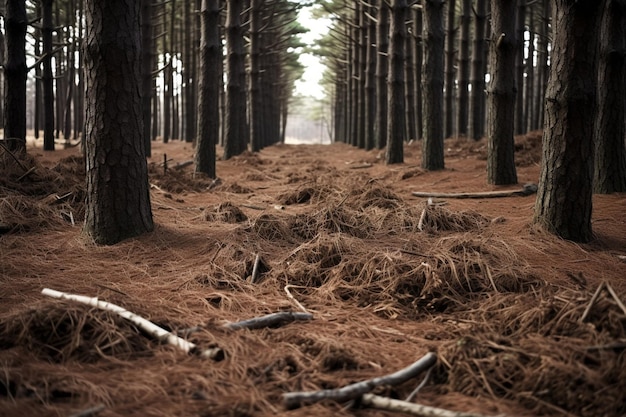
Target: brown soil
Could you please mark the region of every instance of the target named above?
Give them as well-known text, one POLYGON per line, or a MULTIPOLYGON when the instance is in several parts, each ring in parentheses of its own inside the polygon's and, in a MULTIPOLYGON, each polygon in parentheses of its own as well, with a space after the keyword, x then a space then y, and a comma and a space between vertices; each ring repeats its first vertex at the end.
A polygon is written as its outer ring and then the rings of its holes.
MULTIPOLYGON (((626 255, 625 194, 594 196, 594 242, 582 245, 560 240, 531 225, 534 196, 471 200, 435 199, 432 204, 411 195, 412 191, 463 192, 521 188, 488 186, 485 181, 486 143, 447 140, 446 170, 430 173, 419 168, 420 145, 407 145, 404 165, 385 166, 378 151, 367 152, 344 145, 282 145, 217 163, 219 181, 192 177, 193 167, 173 168, 192 157, 192 147, 181 142, 155 143, 150 165, 155 232, 108 247, 95 246, 81 236, 85 173, 76 148, 48 153, 33 149, 25 167, 38 166, 35 172, 18 181, 24 170, 5 157, 0 178, 0 285, 0 415, 64 416, 101 404, 105 408, 97 416, 306 416, 310 415, 365 416, 395 415, 350 403, 324 402, 288 411, 282 404, 282 393, 332 388, 395 372, 433 350, 439 359, 415 401, 452 410, 523 416, 545 415, 622 416, 626 411, 626 315, 608 290, 589 303, 601 282, 609 283, 619 299, 626 300, 626 265, 617 255, 626 255), (220 346, 226 354, 222 361, 200 358, 154 340, 115 314, 41 295, 43 287, 88 296, 114 303, 184 336, 202 348, 220 346), (226 330, 223 324, 281 311, 300 311, 297 302, 314 315, 313 320, 254 330, 226 330), (260 259, 255 283, 250 282, 257 253, 260 259), (163 173, 164 152, 172 159, 163 173)), ((516 139, 519 184, 539 180, 540 133, 516 139)), ((423 380, 422 376, 398 386, 377 388, 375 393, 403 399, 423 380)))

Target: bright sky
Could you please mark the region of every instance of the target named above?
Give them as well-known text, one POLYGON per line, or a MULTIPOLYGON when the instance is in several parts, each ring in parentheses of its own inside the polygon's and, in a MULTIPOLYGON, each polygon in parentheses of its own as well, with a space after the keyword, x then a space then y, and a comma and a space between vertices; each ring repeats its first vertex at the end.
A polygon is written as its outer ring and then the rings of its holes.
MULTIPOLYGON (((312 96, 319 99, 324 98, 324 93, 323 89, 319 84, 326 66, 320 63, 318 58, 308 53, 300 56, 299 60, 305 67, 305 71, 301 79, 296 82, 296 91, 301 94, 307 96, 312 96)), ((299 14, 299 20, 302 25, 311 31, 300 36, 303 42, 308 44, 312 44, 314 40, 320 37, 324 32, 328 31, 327 23, 322 20, 313 19, 310 14, 310 8, 303 8, 299 14)))

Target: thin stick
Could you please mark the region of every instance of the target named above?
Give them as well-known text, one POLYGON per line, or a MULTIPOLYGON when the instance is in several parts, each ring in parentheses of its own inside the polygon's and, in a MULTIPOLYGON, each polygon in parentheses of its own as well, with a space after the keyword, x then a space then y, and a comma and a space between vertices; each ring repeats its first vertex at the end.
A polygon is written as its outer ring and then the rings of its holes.
POLYGON ((94 406, 78 412, 70 415, 70 417, 91 417, 96 415, 105 410, 105 405, 101 404, 94 406))
POLYGON ((36 166, 34 166, 29 169, 23 174, 18 178, 17 179, 16 181, 19 182, 23 179, 28 176, 36 170, 36 166))
POLYGON ((433 368, 429 368, 424 378, 420 383, 407 397, 405 401, 410 402, 413 400, 413 399, 417 394, 426 384, 430 376, 432 369, 433 368))
POLYGON ((308 310, 297 300, 295 298, 288 289, 296 287, 292 285, 287 285, 283 288, 286 293, 289 299, 291 299, 297 307, 303 311, 304 313, 308 313, 308 310))
POLYGON ((435 353, 430 352, 409 366, 392 374, 367 380, 352 384, 336 389, 331 389, 309 392, 294 392, 283 394, 283 400, 287 408, 295 408, 305 404, 312 404, 323 400, 346 401, 358 398, 371 391, 378 386, 383 385, 398 385, 416 376, 422 372, 432 367, 437 362, 437 357, 435 353))
POLYGON ((417 226, 419 231, 423 231, 423 226, 426 215, 427 207, 426 205, 421 213, 418 224, 418 226, 417 226))
POLYGON ((626 307, 619 298, 618 296, 612 287, 607 283, 605 283, 605 286, 608 291, 623 312, 626 314, 626 307))
POLYGON ((225 327, 231 330, 248 329, 255 329, 278 326, 295 321, 302 320, 310 320, 313 318, 313 314, 309 313, 305 313, 284 311, 284 312, 273 313, 263 316, 226 324, 225 327))
POLYGON ((537 185, 533 184, 525 184, 522 190, 506 191, 479 192, 471 193, 449 193, 427 192, 412 192, 412 195, 418 197, 450 198, 463 199, 471 199, 494 198, 504 197, 525 196, 529 196, 537 192, 537 185))
POLYGON ((156 325, 148 320, 121 307, 111 303, 99 300, 95 298, 79 295, 65 293, 50 289, 44 288, 41 294, 56 298, 70 300, 84 304, 107 311, 113 312, 128 320, 145 332, 156 339, 164 341, 169 344, 177 347, 186 353, 197 352, 200 357, 221 360, 224 354, 221 348, 210 348, 199 352, 196 344, 187 341, 156 325))
POLYGON ((399 412, 422 417, 486 417, 482 414, 467 412, 458 412, 404 401, 383 397, 368 393, 363 395, 361 398, 361 403, 368 406, 379 409, 399 412))
POLYGON ((490 269, 487 264, 486 267, 486 273, 488 278, 496 293, 500 293, 499 292, 496 286, 491 273, 490 269))
POLYGON ((259 253, 257 253, 255 259, 252 274, 249 280, 250 283, 255 283, 257 278, 258 278, 259 273, 260 257, 259 253))
POLYGON ((592 307, 595 303, 602 289, 605 285, 605 282, 602 282, 598 287, 594 294, 593 295, 588 305, 584 311, 580 319, 579 318, 579 323, 583 323, 590 311, 592 307))

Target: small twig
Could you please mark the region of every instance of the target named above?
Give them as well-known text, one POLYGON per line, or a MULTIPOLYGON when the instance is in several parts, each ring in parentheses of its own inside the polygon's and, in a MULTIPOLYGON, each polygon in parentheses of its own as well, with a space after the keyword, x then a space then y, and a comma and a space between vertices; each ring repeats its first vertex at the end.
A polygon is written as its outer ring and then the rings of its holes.
POLYGON ((70 415, 70 417, 91 417, 96 415, 105 410, 105 405, 101 404, 94 406, 78 412, 70 415))
POLYGON ((485 265, 486 267, 486 274, 488 278, 496 293, 500 293, 499 292, 494 281, 489 267, 487 266, 489 265, 485 265))
POLYGON ((291 299, 297 307, 303 311, 304 313, 308 313, 308 310, 297 300, 295 298, 291 293, 289 290, 290 288, 294 288, 298 286, 291 285, 287 285, 283 288, 286 293, 289 299, 291 299))
POLYGON ((614 290, 609 283, 605 283, 605 287, 613 298, 617 304, 624 313, 626 316, 626 307, 622 302, 614 290))
POLYGON ((243 204, 240 205, 243 207, 248 208, 250 209, 262 211, 266 209, 265 208, 258 206, 243 204))
POLYGON ((405 401, 410 402, 413 400, 413 399, 417 394, 426 384, 430 376, 431 372, 433 368, 429 368, 424 378, 420 383, 407 397, 405 401))
POLYGON ((259 253, 257 253, 255 259, 252 273, 249 279, 249 282, 253 284, 255 283, 258 277, 259 273, 260 257, 259 253))
POLYGON ((104 284, 95 283, 96 286, 101 288, 109 290, 120 294, 124 296, 129 297, 129 295, 128 294, 124 292, 109 286, 103 285, 104 284))
POLYGON ((274 313, 259 317, 257 317, 236 322, 229 323, 223 326, 231 330, 248 329, 255 329, 278 326, 295 321, 311 320, 314 316, 309 313, 305 313, 284 311, 282 312, 274 313))
POLYGON ((590 346, 585 349, 589 350, 608 350, 621 349, 625 349, 626 347, 626 341, 617 341, 619 342, 615 342, 603 345, 598 345, 590 346))
POLYGON ((362 169, 371 168, 373 165, 369 163, 365 163, 363 164, 349 167, 349 169, 354 169, 354 170, 358 169, 362 169))
POLYGON ((423 231, 423 226, 426 215, 426 213, 428 206, 426 206, 422 211, 419 219, 418 226, 417 226, 419 231, 423 231))
POLYGON ((174 167, 174 169, 179 170, 185 167, 193 164, 195 162, 192 160, 187 160, 189 161, 180 162, 182 163, 177 163, 174 167))
POLYGON ((584 311, 580 319, 579 318, 579 323, 583 323, 590 311, 592 307, 595 303, 601 291, 605 284, 603 281, 598 287, 597 289, 593 295, 588 305, 584 311))
POLYGON ((283 400, 287 408, 295 408, 305 404, 312 404, 323 400, 346 401, 356 399, 382 385, 398 385, 418 375, 433 366, 437 362, 437 357, 435 353, 429 352, 420 359, 404 369, 388 375, 367 380, 352 384, 336 389, 331 389, 309 392, 292 392, 283 394, 283 400))
POLYGON ((34 166, 29 169, 16 180, 17 182, 21 182, 20 181, 28 176, 36 170, 36 167, 34 166))
POLYGON ((416 416, 425 417, 486 417, 483 414, 467 412, 457 412, 429 406, 383 397, 368 393, 363 395, 361 398, 361 404, 384 410, 400 412, 416 416))
MULTIPOLYGON (((0 142, 0 147, 2 147, 14 160, 24 171, 28 171, 28 169, 6 145, 1 141, 0 142)), ((22 141, 24 141, 20 139, 16 138, 15 139, 15 140, 22 141)), ((15 138, 8 138, 4 140, 10 139, 14 139, 15 138)))

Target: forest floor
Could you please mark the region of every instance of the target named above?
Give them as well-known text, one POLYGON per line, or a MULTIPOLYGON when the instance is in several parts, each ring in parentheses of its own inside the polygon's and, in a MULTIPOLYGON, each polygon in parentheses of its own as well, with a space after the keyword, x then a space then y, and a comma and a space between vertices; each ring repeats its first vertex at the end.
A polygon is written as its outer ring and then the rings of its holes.
POLYGON ((376 387, 375 394, 403 399, 424 381, 413 402, 459 411, 512 416, 623 416, 626 412, 626 312, 621 304, 626 298, 626 236, 626 194, 594 195, 593 224, 595 239, 586 245, 563 241, 531 225, 535 196, 473 199, 417 198, 411 192, 475 192, 521 189, 522 184, 538 182, 541 140, 539 132, 515 138, 519 186, 497 187, 486 185, 486 142, 446 141, 446 170, 428 173, 420 168, 420 144, 406 145, 404 164, 386 166, 379 151, 364 151, 345 145, 279 145, 216 163, 219 181, 192 177, 193 166, 175 167, 192 158, 193 148, 184 142, 155 143, 149 165, 155 232, 111 246, 96 246, 82 237, 84 170, 78 147, 45 153, 32 147, 24 167, 36 166, 34 173, 17 180, 25 172, 5 156, 0 182, 0 416, 67 416, 101 405, 91 416, 390 416, 403 414, 372 409, 358 401, 324 401, 291 409, 284 406, 284 393, 335 388, 402 370, 431 351, 438 355, 434 368, 400 385, 376 387), (188 339, 202 349, 218 346, 224 352, 222 361, 202 358, 151 338, 117 315, 74 302, 41 295, 44 288, 92 297, 118 305, 188 339), (314 318, 266 328, 230 330, 224 324, 278 312, 307 310, 314 318), (164 154, 169 160, 166 173, 163 166, 164 154))

